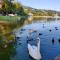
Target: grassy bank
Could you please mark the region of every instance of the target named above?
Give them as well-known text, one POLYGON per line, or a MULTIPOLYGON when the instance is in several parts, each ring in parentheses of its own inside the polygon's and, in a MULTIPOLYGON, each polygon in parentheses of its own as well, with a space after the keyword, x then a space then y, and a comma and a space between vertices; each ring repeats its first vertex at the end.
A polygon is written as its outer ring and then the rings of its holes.
POLYGON ((14 21, 21 18, 19 17, 21 16, 0 16, 0 21, 14 21))
POLYGON ((4 46, 8 47, 10 43, 15 42, 15 36, 11 33, 14 31, 18 28, 19 28, 23 25, 25 20, 27 17, 25 16, 0 16, 0 23, 2 22, 2 24, 0 24, 0 37, 1 35, 0 39, 1 39, 0 43, 1 41, 0 46, 4 48, 6 47, 4 46))

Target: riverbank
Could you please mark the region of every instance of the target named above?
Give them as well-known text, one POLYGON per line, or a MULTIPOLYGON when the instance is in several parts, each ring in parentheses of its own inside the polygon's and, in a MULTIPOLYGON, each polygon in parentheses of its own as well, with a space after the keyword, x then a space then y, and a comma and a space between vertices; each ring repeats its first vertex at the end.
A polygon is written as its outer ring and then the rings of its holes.
POLYGON ((3 31, 5 30, 6 32, 5 33, 7 33, 7 31, 9 31, 8 34, 11 30, 12 32, 14 28, 15 30, 16 28, 21 26, 21 24, 23 24, 25 19, 28 17, 25 16, 0 16, 0 30, 3 31))
POLYGON ((25 16, 0 16, 0 35, 2 38, 3 36, 2 41, 0 46, 4 46, 2 47, 4 48, 8 47, 9 44, 13 42, 15 42, 15 36, 13 35, 13 31, 16 30, 16 29, 21 27, 21 26, 24 22, 27 17, 25 16))
POLYGON ((60 18, 60 16, 33 16, 33 18, 60 18))
POLYGON ((0 16, 0 21, 12 21, 22 18, 20 16, 0 16))

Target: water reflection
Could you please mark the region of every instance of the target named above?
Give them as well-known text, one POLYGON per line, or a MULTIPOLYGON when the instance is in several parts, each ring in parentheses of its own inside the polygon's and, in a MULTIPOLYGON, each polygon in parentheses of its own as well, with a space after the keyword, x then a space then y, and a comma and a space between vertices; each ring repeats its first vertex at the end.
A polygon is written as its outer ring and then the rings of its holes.
POLYGON ((10 60, 10 58, 14 56, 16 53, 16 48, 12 45, 9 46, 9 47, 5 49, 6 48, 1 48, 0 46, 0 60, 10 60))
POLYGON ((27 37, 29 34, 29 32, 27 32, 31 29, 34 29, 38 31, 33 33, 32 32, 31 36, 33 40, 29 42, 32 44, 34 44, 35 41, 38 36, 38 34, 41 39, 41 50, 42 60, 54 60, 55 57, 60 55, 60 19, 57 19, 57 20, 53 18, 51 19, 52 18, 48 19, 44 18, 46 19, 40 18, 42 19, 38 19, 30 20, 32 21, 22 19, 21 22, 18 23, 17 26, 20 27, 16 32, 17 34, 15 35, 18 35, 19 33, 20 37, 21 38, 17 38, 16 41, 16 45, 13 45, 9 47, 6 49, 0 48, 0 60, 34 60, 29 56, 27 46, 27 39, 28 41, 27 37))

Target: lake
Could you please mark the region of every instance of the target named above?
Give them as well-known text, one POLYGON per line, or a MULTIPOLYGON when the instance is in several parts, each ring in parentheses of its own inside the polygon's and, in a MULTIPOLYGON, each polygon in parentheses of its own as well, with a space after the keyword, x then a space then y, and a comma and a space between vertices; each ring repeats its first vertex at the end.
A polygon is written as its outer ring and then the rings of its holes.
MULTIPOLYGON (((16 44, 14 46, 10 47, 9 51, 8 49, 3 50, 5 49, 2 50, 4 51, 0 52, 0 55, 2 54, 2 57, 6 58, 5 59, 5 60, 28 60, 33 60, 29 55, 27 47, 27 42, 28 38, 27 37, 29 34, 29 30, 33 29, 37 31, 38 32, 33 32, 31 33, 31 37, 33 40, 29 42, 32 44, 34 44, 35 41, 38 36, 39 36, 39 37, 41 41, 40 51, 42 58, 41 60, 54 60, 56 56, 60 56, 60 19, 35 19, 31 21, 27 20, 25 20, 23 26, 22 24, 22 28, 21 26, 16 32, 16 35, 20 35, 20 38, 16 38, 16 44), (54 38, 54 42, 52 41, 54 38), (40 32, 40 36, 39 34, 40 32), (4 57, 5 55, 6 57, 4 57)), ((1 57, 0 58, 1 59, 4 60, 1 57)))

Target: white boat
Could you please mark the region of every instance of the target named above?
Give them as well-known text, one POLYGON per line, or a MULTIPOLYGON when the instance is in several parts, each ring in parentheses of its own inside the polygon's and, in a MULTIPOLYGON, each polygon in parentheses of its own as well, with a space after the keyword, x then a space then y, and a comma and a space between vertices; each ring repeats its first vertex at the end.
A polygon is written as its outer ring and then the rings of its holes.
POLYGON ((37 40, 38 40, 37 46, 33 45, 32 45, 28 43, 28 48, 29 54, 33 59, 40 60, 41 59, 40 48, 40 38, 38 36, 37 40))

